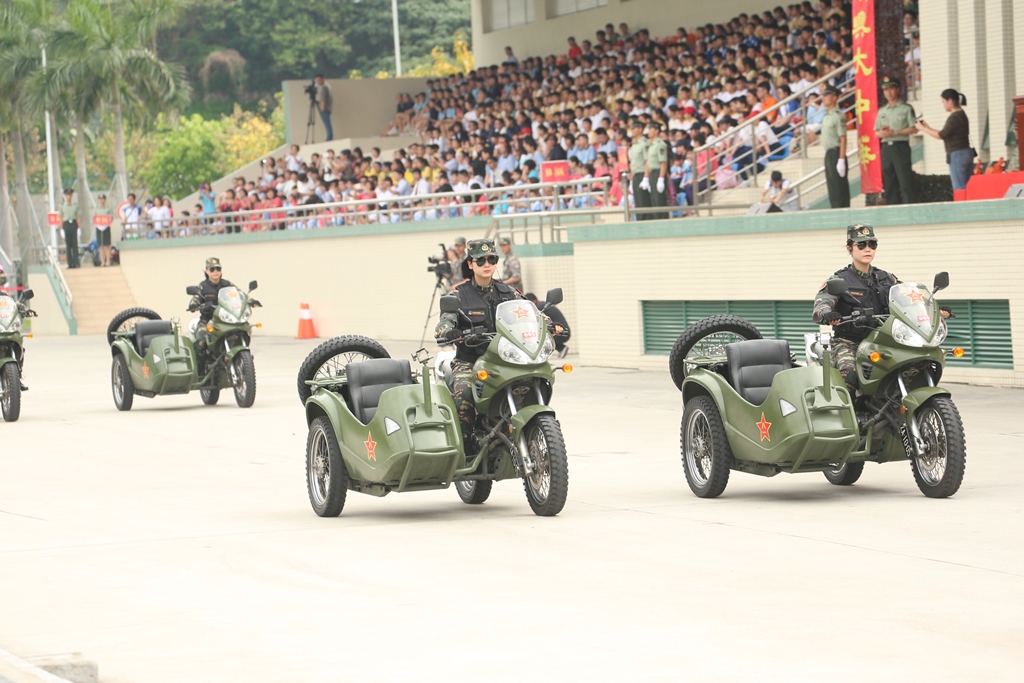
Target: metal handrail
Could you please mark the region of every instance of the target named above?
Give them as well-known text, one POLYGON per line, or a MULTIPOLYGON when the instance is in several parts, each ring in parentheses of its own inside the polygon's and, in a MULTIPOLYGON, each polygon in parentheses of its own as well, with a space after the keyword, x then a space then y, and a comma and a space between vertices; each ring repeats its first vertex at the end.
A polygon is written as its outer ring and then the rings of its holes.
POLYGON ((276 207, 190 216, 180 216, 158 220, 147 219, 123 224, 125 239, 176 237, 289 229, 314 229, 323 227, 430 220, 487 215, 538 213, 543 211, 529 212, 530 205, 538 201, 557 206, 559 213, 589 206, 610 207, 610 176, 595 178, 469 190, 465 192, 435 193, 384 198, 376 197, 338 202, 276 207), (468 196, 474 198, 467 203, 462 200, 468 196))
MULTIPOLYGON (((797 100, 801 101, 801 121, 806 123, 806 93, 840 75, 844 74, 854 67, 855 62, 850 61, 818 79, 806 88, 783 99, 755 116, 743 121, 729 132, 731 139, 736 140, 743 129, 750 127, 753 142, 750 163, 740 169, 740 172, 752 169, 756 186, 758 171, 758 147, 754 130, 759 122, 766 119, 769 115, 780 111, 783 106, 797 100)), ((699 147, 693 151, 694 181, 694 208, 700 207, 703 197, 710 198, 713 187, 713 174, 723 158, 730 157, 739 145, 731 144, 718 153, 713 153, 716 146, 722 143, 721 139, 699 147), (703 169, 698 169, 697 163, 702 153, 711 155, 705 163, 703 169)), ((806 151, 809 146, 804 135, 801 141, 802 156, 806 157, 806 151)), ((790 129, 795 132, 798 127, 794 124, 790 129)))
POLYGON ((39 262, 48 264, 54 273, 67 306, 68 311, 72 311, 73 295, 63 273, 56 252, 47 243, 37 216, 34 210, 31 214, 33 223, 32 237, 34 242, 30 248, 39 262))

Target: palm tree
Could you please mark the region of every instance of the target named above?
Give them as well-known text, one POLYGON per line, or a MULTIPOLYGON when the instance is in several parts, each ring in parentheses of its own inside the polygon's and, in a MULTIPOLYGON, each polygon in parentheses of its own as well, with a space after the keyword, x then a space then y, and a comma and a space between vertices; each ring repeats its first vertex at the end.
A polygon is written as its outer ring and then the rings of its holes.
POLYGON ((115 4, 98 0, 71 0, 65 13, 66 22, 49 35, 48 46, 55 58, 52 87, 79 95, 86 100, 72 114, 80 131, 101 103, 109 106, 113 116, 115 145, 114 154, 115 178, 114 201, 124 200, 128 192, 127 165, 124 144, 124 107, 135 113, 157 113, 169 108, 181 108, 188 104, 191 92, 183 70, 178 66, 161 61, 147 44, 154 41, 158 29, 169 24, 181 4, 181 0, 132 0, 115 4), (94 93, 99 99, 93 102, 94 93))

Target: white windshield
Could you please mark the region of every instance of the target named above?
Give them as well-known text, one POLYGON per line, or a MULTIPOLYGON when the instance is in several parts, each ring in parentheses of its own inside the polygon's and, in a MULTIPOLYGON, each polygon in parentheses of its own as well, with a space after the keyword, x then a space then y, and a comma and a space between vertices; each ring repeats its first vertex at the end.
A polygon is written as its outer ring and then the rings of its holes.
POLYGON ((10 297, 6 295, 0 294, 0 331, 7 331, 18 318, 18 311, 16 302, 10 297))
POLYGON ((539 348, 542 316, 533 303, 527 300, 514 300, 500 303, 496 310, 496 318, 498 323, 499 331, 503 331, 506 335, 532 355, 536 355, 539 348))
POLYGON ((245 295, 238 287, 224 287, 219 291, 218 298, 219 305, 231 313, 236 318, 240 318, 245 306, 245 295))
POLYGON ((890 312, 898 312, 902 318, 918 329, 925 339, 931 339, 936 324, 938 324, 938 320, 934 319, 937 315, 931 293, 925 286, 919 283, 902 283, 892 287, 889 292, 890 306, 890 312))

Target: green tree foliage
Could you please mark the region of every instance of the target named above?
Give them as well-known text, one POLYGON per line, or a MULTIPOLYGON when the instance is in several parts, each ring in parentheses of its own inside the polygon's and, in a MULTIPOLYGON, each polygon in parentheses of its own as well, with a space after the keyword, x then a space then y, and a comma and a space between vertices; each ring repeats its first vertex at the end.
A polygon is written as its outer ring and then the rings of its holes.
POLYGON ((201 182, 210 181, 223 175, 219 162, 221 147, 222 124, 218 121, 207 121, 197 114, 179 119, 177 127, 163 126, 158 138, 159 142, 147 165, 146 174, 151 193, 178 198, 193 192, 201 182))
MULTIPOLYGON (((320 71, 329 77, 345 77, 355 69, 366 75, 386 71, 394 73, 394 61, 391 4, 389 0, 340 0, 329 3, 308 3, 291 0, 189 0, 175 27, 160 32, 159 51, 161 58, 183 64, 198 92, 201 88, 199 74, 210 54, 233 50, 245 58, 242 92, 231 92, 238 85, 223 71, 211 77, 207 96, 224 96, 230 99, 255 99, 278 91, 283 80, 310 78, 320 71)), ((469 0, 398 0, 403 64, 406 69, 435 62, 430 53, 437 45, 449 50, 457 31, 471 35, 469 0)))

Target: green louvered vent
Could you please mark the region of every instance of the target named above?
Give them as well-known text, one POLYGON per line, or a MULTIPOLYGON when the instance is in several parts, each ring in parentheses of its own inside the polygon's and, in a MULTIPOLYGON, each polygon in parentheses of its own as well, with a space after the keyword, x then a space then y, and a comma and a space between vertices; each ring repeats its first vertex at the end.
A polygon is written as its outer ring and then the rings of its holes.
POLYGON ((1012 341, 1009 306, 1008 300, 941 300, 942 304, 950 307, 957 317, 948 320, 949 336, 943 347, 963 346, 966 355, 960 359, 948 356, 947 365, 961 367, 980 367, 1013 369, 1012 341))
MULTIPOLYGON (((765 337, 786 339, 799 360, 803 358, 803 334, 819 329, 810 320, 812 303, 808 301, 695 301, 642 301, 642 307, 645 354, 667 355, 675 341, 685 328, 702 318, 725 313, 738 315, 752 321, 765 337)), ((950 335, 944 347, 963 346, 966 352, 963 359, 947 358, 949 366, 1013 369, 1012 343, 1008 300, 957 301, 943 300, 943 304, 951 307, 958 317, 949 321, 950 335)))

